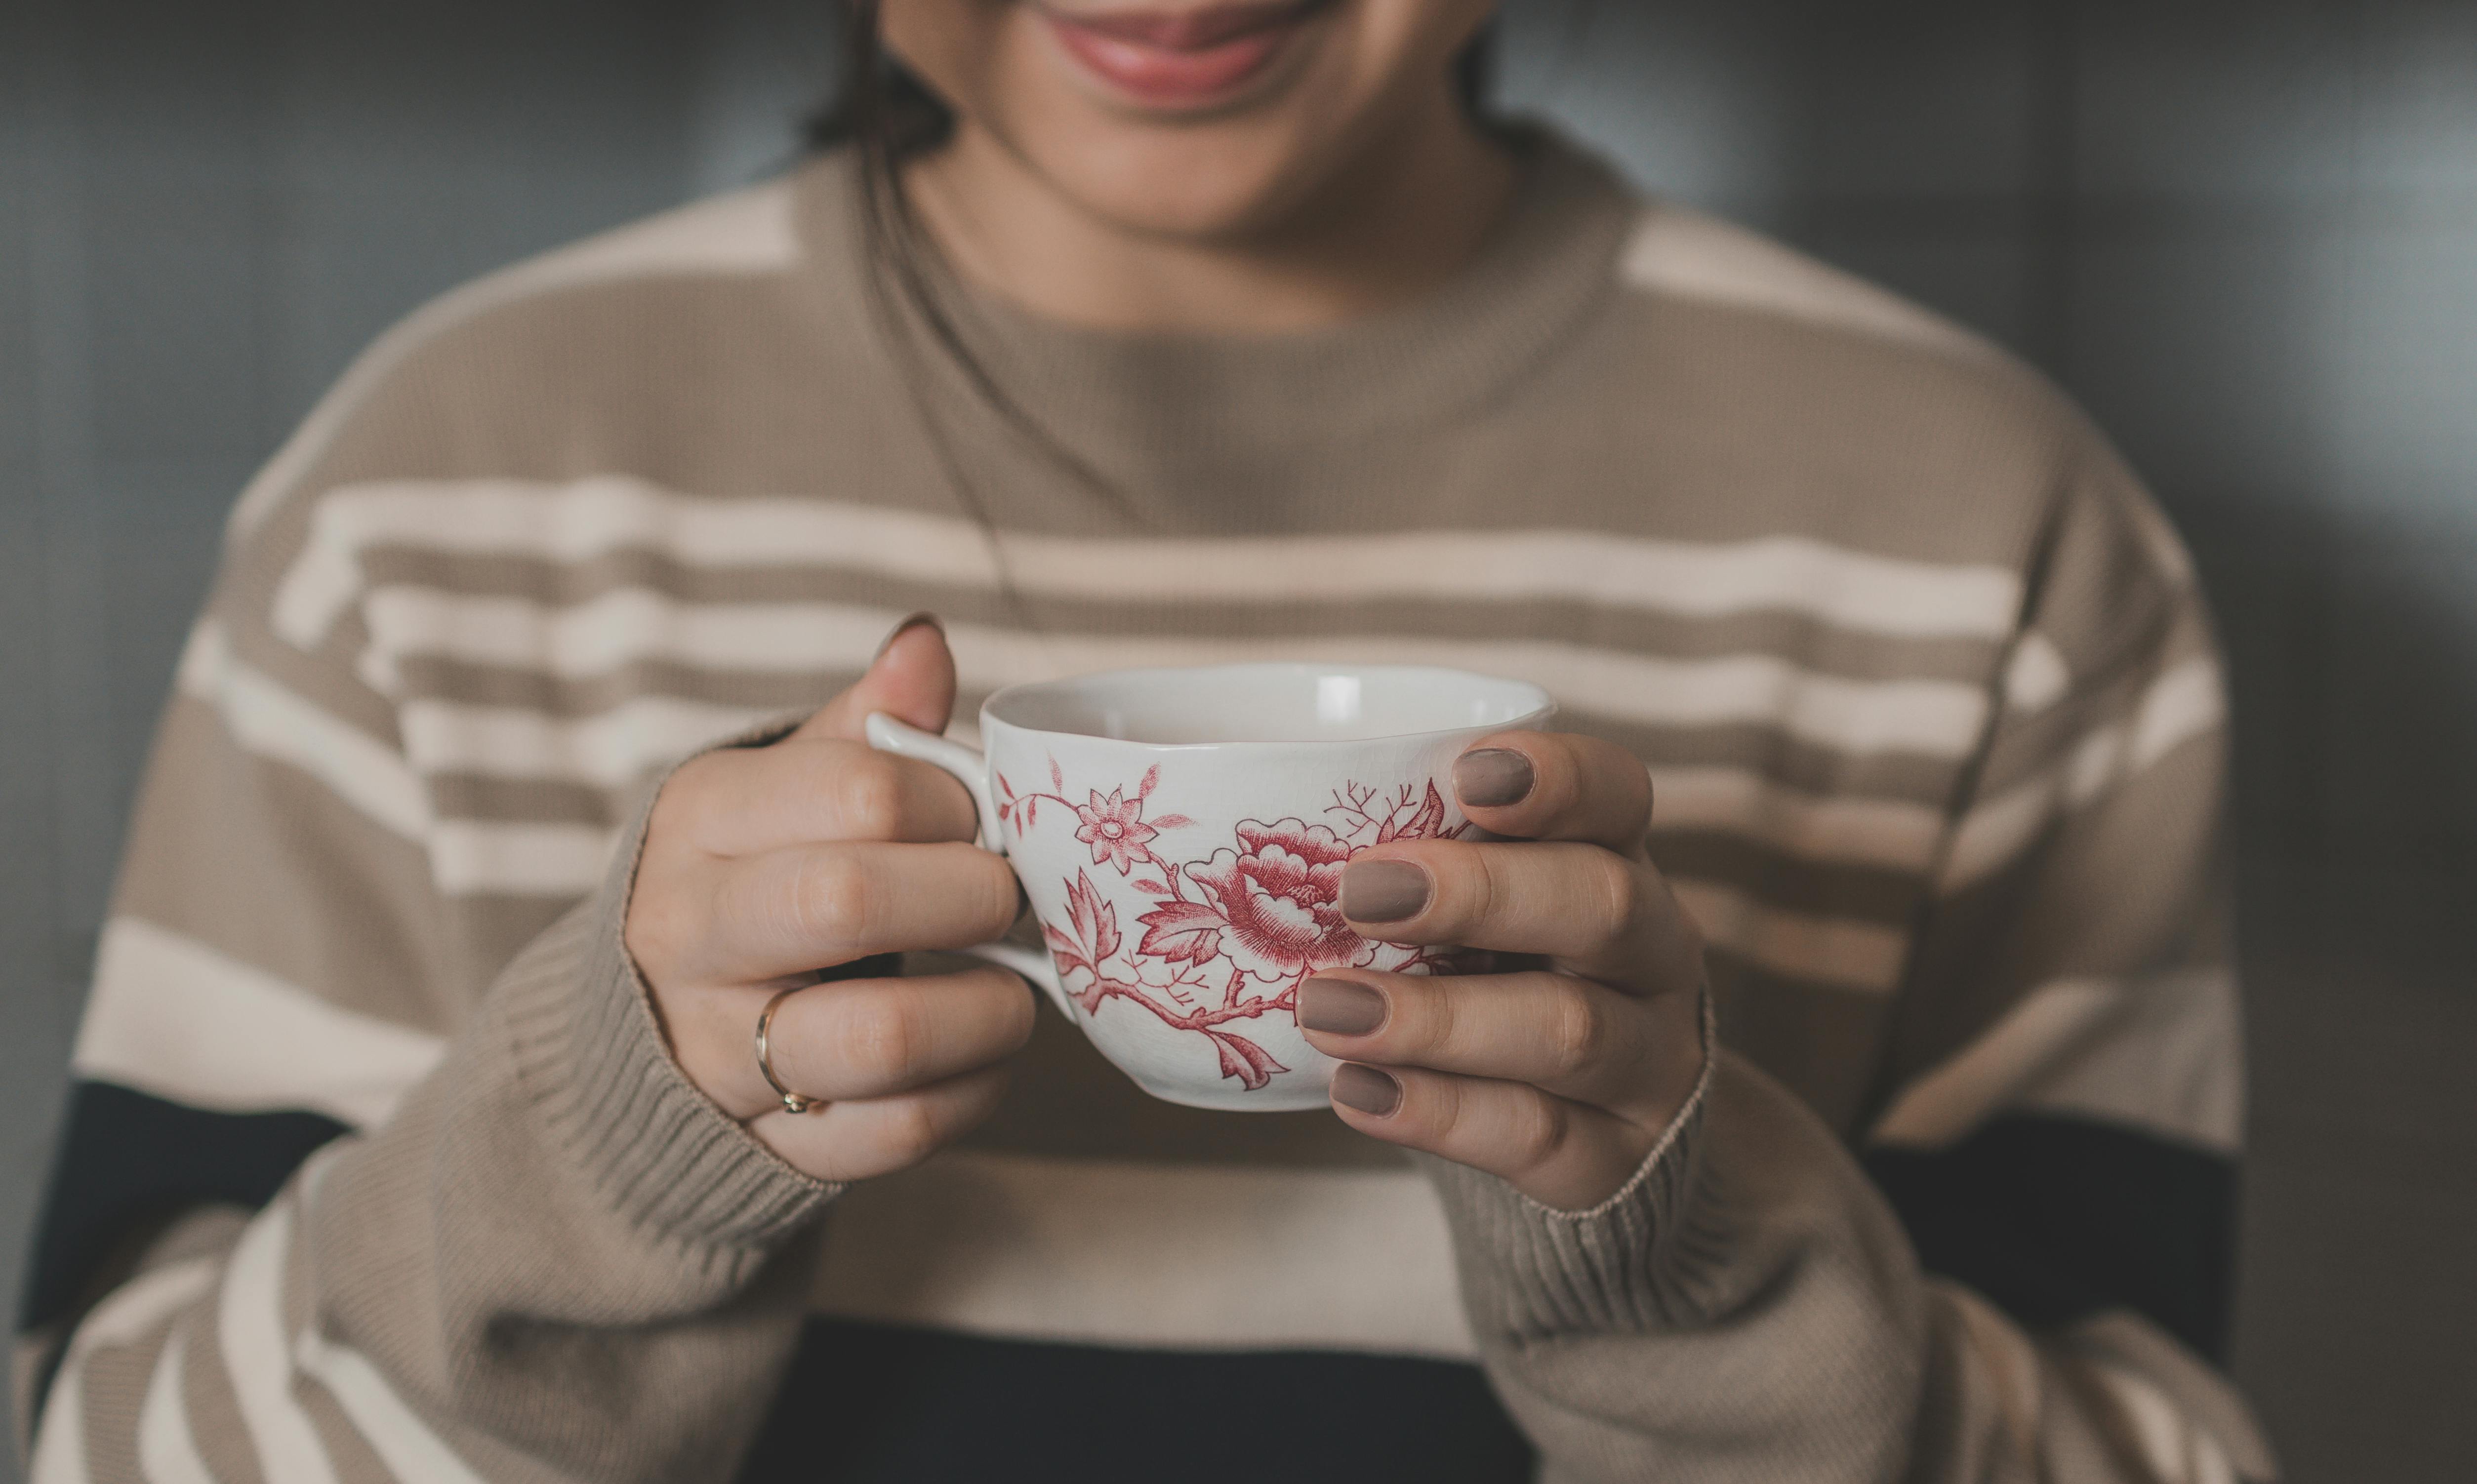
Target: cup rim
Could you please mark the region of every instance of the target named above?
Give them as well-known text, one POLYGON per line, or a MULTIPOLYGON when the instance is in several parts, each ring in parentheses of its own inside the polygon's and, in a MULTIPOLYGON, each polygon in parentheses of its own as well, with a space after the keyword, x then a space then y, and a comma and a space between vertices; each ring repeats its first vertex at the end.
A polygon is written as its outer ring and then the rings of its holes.
POLYGON ((1558 703, 1537 683, 1453 667, 1412 663, 1293 660, 1253 661, 1200 665, 1126 667, 1007 685, 986 698, 979 711, 984 738, 996 727, 1030 735, 1070 738, 1165 753, 1229 750, 1343 749, 1423 737, 1532 729, 1555 714, 1558 703), (1175 676, 1187 680, 1214 677, 1319 675, 1426 677, 1438 681, 1514 688, 1532 705, 1505 722, 1487 725, 1418 729, 1346 738, 1248 739, 1181 742, 1152 742, 1090 732, 1039 728, 1006 719, 996 709, 1009 701, 1044 692, 1062 692, 1102 681, 1139 681, 1175 676))

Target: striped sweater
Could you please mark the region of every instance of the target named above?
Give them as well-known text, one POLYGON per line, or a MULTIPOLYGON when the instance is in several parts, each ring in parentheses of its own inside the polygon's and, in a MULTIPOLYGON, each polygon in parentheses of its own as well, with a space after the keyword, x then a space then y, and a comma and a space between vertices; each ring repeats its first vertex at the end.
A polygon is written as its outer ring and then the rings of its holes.
POLYGON ((2241 1090, 2218 857, 2224 715, 2210 624, 2177 538, 2104 442, 2039 379, 1954 327, 1744 231, 1627 191, 1591 160, 1543 141, 1510 219, 1459 279, 1423 304, 1327 332, 1216 340, 1092 333, 1041 322, 951 282, 962 336, 1024 416, 1002 416, 929 340, 872 308, 850 161, 839 157, 508 270, 425 309, 368 353, 243 495, 157 743, 75 1055, 79 1081, 22 1315, 18 1370, 37 1481, 1121 1478, 2222 1480, 2273 1473, 2242 1403, 2218 1376, 2241 1090), (808 708, 854 679, 891 622, 917 607, 946 618, 969 714, 999 684, 1113 666, 1270 657, 1439 661, 1545 684, 1570 726, 1624 743, 1654 777, 1653 854, 1707 934, 1724 1052, 1698 1122, 1605 1207, 1556 1214, 1470 1171, 1407 1160, 1318 1113, 1231 1117, 1149 1101, 1048 1016, 990 1123, 921 1167, 843 1190, 797 1175, 702 1100, 670 1063, 618 934, 645 800, 678 758, 808 708))

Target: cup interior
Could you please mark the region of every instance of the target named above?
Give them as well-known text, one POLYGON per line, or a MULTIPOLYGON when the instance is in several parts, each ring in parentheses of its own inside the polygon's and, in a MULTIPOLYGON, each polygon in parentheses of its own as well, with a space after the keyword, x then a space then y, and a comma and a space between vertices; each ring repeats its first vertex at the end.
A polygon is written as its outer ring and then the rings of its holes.
POLYGON ((992 696, 983 709, 987 719, 1032 730, 1086 735, 1164 746, 1360 741, 1428 732, 1511 726, 1541 717, 1551 709, 1550 698, 1536 685, 1440 667, 1272 663, 1118 671, 1009 687, 992 696))

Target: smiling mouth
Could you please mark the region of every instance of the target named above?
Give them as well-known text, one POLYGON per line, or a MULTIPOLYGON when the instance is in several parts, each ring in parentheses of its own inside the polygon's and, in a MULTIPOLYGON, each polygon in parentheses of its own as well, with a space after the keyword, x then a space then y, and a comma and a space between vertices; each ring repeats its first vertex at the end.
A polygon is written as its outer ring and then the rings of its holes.
POLYGON ((1043 4, 1035 7, 1067 54, 1112 91, 1154 109, 1191 109, 1223 101, 1268 68, 1292 38, 1336 0, 1253 0, 1184 10, 1115 10, 1069 13, 1043 4))

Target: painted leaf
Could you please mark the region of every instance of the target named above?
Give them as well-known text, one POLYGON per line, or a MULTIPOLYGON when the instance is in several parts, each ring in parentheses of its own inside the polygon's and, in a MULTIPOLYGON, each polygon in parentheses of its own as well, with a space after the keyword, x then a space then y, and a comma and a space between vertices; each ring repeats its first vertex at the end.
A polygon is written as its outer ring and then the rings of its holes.
POLYGON ((1239 1079, 1246 1090, 1259 1090, 1268 1083, 1272 1076, 1289 1070, 1252 1041, 1235 1033, 1209 1028, 1205 1032, 1213 1042, 1219 1054, 1220 1075, 1239 1079))
POLYGON ((1185 815, 1170 814, 1152 819, 1148 823, 1157 829, 1184 828, 1192 825, 1193 821, 1185 815))
POLYGON ((1090 962, 1096 966, 1115 954, 1120 945, 1115 910, 1094 888, 1088 873, 1080 872, 1068 887, 1069 916, 1075 932, 1090 962))
POLYGON ((1117 953, 1121 945, 1121 937, 1117 924, 1115 906, 1105 902, 1097 903, 1096 928, 1093 944, 1096 959, 1106 959, 1117 953))
POLYGON ((1427 784, 1424 798, 1415 813, 1397 829, 1389 819, 1380 830, 1377 843, 1382 844, 1397 838, 1431 838, 1440 834, 1443 825, 1444 804, 1432 779, 1427 784))
POLYGON ((1138 787, 1137 795, 1139 800, 1146 799, 1158 784, 1160 772, 1160 764, 1156 763, 1148 767, 1138 787))
POLYGON ((1067 931, 1052 922, 1040 923, 1040 936, 1050 942, 1050 947, 1089 956, 1089 942, 1093 939, 1085 924, 1083 905, 1075 898, 1075 883, 1067 884, 1067 926, 1073 931, 1067 931))
POLYGON ((1078 973, 1093 973, 1091 966, 1072 948, 1053 938, 1051 945, 1054 960, 1063 982, 1070 982, 1078 973))
POLYGON ((1050 773, 1055 790, 1063 795, 1065 788, 1063 778, 1063 772, 1056 758, 1052 756, 1049 760, 1050 764, 1050 773))
POLYGON ((1130 884, 1137 890, 1159 896, 1167 896, 1169 889, 1163 882, 1156 878, 1148 877, 1135 879, 1130 884))
POLYGON ((1210 905, 1181 902, 1168 902, 1137 919, 1148 928, 1138 949, 1145 955, 1202 965, 1217 956, 1219 936, 1227 921, 1210 905))

